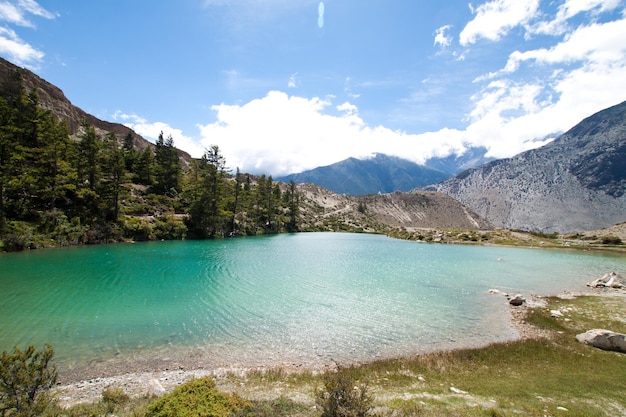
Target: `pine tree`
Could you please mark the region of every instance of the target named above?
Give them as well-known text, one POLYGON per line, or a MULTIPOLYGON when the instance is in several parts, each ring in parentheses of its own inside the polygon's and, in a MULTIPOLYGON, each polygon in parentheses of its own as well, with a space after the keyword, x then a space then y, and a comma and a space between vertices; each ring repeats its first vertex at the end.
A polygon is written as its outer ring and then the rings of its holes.
POLYGON ((77 171, 75 167, 75 145, 69 138, 69 130, 65 122, 60 122, 49 112, 43 112, 40 117, 39 141, 42 148, 40 164, 42 165, 40 184, 45 184, 41 196, 47 209, 55 209, 59 207, 69 207, 76 190, 77 171))
POLYGON ((94 221, 98 213, 99 197, 97 193, 97 186, 99 162, 100 142, 94 127, 89 122, 85 120, 82 125, 79 137, 78 150, 77 200, 78 206, 78 214, 85 222, 90 223, 94 221))
POLYGON ((15 141, 15 130, 14 119, 15 111, 4 98, 0 98, 0 231, 6 222, 5 203, 5 185, 9 181, 11 168, 10 163, 13 152, 15 141))
POLYGON ((201 159, 195 162, 189 177, 189 191, 190 201, 186 223, 191 236, 197 238, 214 237, 223 232, 227 217, 225 211, 225 197, 224 193, 225 186, 224 182, 227 176, 224 157, 220 153, 218 146, 214 145, 207 149, 201 159))
POLYGON ((134 166, 134 174, 133 181, 138 184, 147 185, 153 185, 153 175, 154 155, 152 150, 150 147, 146 147, 140 154, 136 160, 134 166))
POLYGON ((163 132, 161 132, 155 145, 154 166, 155 191, 161 194, 176 194, 180 186, 180 177, 181 169, 177 151, 173 143, 173 139, 170 135, 166 140, 163 136, 163 132))
POLYGON ((134 165, 136 161, 137 157, 137 153, 134 147, 132 134, 129 132, 125 137, 123 143, 123 152, 125 165, 125 169, 130 172, 134 172, 134 165))
POLYGON ((296 188, 296 184, 292 179, 289 184, 289 188, 284 194, 284 198, 285 204, 287 208, 288 222, 286 228, 288 232, 294 232, 298 231, 298 223, 297 221, 299 213, 299 195, 296 188))
POLYGON ((242 185, 241 183, 242 177, 238 166, 236 169, 234 189, 233 190, 232 209, 232 213, 230 227, 230 235, 233 236, 239 233, 236 227, 236 218, 239 208, 239 199, 241 192, 242 185))
POLYGON ((119 207, 120 193, 122 192, 125 175, 125 164, 123 151, 118 145, 117 137, 114 132, 110 132, 105 138, 101 160, 102 169, 101 188, 100 196, 103 204, 107 220, 117 221, 119 214, 119 207))

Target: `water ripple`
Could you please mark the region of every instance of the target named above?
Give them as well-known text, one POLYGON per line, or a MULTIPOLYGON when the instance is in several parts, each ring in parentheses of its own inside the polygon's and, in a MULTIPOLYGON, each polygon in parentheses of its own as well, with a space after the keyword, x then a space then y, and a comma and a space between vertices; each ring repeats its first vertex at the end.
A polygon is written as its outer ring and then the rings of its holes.
POLYGON ((502 299, 485 294, 488 288, 497 287, 520 291, 552 293, 584 283, 611 270, 625 273, 626 259, 618 256, 518 249, 416 244, 374 236, 339 234, 302 234, 217 241, 160 242, 53 250, 0 256, 0 318, 0 349, 10 349, 16 345, 51 343, 65 365, 135 357, 147 352, 165 358, 187 352, 191 357, 254 364, 270 362, 316 363, 332 360, 361 360, 498 339, 510 336, 502 299), (502 257, 508 262, 495 262, 502 257))

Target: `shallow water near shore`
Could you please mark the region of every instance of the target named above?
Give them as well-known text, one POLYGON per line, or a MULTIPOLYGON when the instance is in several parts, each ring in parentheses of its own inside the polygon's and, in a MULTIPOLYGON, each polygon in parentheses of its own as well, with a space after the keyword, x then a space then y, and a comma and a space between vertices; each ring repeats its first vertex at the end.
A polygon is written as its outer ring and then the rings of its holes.
POLYGON ((374 235, 326 233, 307 233, 212 241, 178 241, 107 245, 35 251, 0 255, 0 350, 50 343, 54 348, 59 369, 62 373, 109 374, 160 367, 287 366, 318 367, 333 362, 356 362, 459 347, 475 346, 516 338, 516 331, 509 325, 506 298, 487 294, 490 287, 511 293, 556 294, 565 290, 580 290, 590 281, 611 271, 626 272, 626 256, 588 252, 457 245, 436 245, 396 240, 374 235))

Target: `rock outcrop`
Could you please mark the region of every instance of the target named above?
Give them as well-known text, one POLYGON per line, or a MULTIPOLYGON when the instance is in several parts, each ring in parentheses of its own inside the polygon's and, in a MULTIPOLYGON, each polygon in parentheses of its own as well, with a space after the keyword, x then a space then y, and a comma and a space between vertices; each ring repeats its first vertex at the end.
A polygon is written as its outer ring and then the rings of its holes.
MULTIPOLYGON (((91 124, 99 135, 104 136, 110 132, 114 132, 120 141, 130 134, 132 138, 133 146, 138 152, 148 147, 153 147, 154 145, 128 127, 123 125, 102 120, 84 111, 71 103, 62 90, 28 70, 17 66, 4 59, 0 58, 0 97, 6 98, 19 92, 18 76, 21 76, 23 85, 27 93, 33 90, 37 91, 39 98, 39 103, 42 108, 48 110, 58 118, 65 121, 72 135, 76 136, 80 131, 82 123, 86 121, 91 124)), ((181 150, 177 150, 183 166, 187 166, 191 159, 190 155, 181 150)))
POLYGON ((624 221, 626 217, 626 101, 589 117, 567 132, 543 147, 522 153, 511 158, 490 162, 478 168, 465 171, 450 179, 425 189, 445 193, 457 199, 478 214, 498 227, 548 232, 573 232, 605 228, 624 221))
POLYGON ((516 295, 511 298, 510 297, 509 303, 510 305, 515 306, 520 306, 526 302, 525 298, 520 294, 516 294, 516 295))
POLYGON ((300 210, 304 224, 300 225, 304 230, 326 220, 335 219, 343 224, 369 231, 380 230, 380 225, 410 229, 415 228, 433 229, 442 228, 455 228, 481 230, 492 229, 492 225, 454 199, 442 193, 426 192, 403 193, 399 192, 378 195, 356 196, 339 195, 317 185, 308 183, 296 185, 301 198, 301 205, 300 210))
POLYGON ((597 279, 591 282, 586 285, 593 288, 615 288, 619 289, 622 288, 626 288, 626 282, 621 275, 614 272, 606 274, 602 277, 597 279))
POLYGON ((601 329, 593 329, 583 333, 576 335, 576 339, 580 342, 603 350, 620 352, 622 353, 626 353, 626 335, 620 333, 616 333, 609 330, 601 329))

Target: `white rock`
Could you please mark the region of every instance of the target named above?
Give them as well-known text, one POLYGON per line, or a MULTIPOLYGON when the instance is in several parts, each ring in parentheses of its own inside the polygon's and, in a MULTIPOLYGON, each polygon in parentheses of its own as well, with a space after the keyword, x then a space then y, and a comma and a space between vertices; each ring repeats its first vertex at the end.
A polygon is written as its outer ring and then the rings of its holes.
POLYGON ((592 282, 587 284, 589 286, 593 288, 600 288, 604 287, 615 288, 626 288, 626 283, 621 275, 615 273, 614 271, 610 273, 606 274, 602 277, 597 279, 592 282))
POLYGON ((606 283, 605 285, 606 287, 615 288, 623 288, 625 285, 620 276, 616 274, 612 275, 606 283))
POLYGON ((551 317, 559 318, 563 317, 563 313, 561 311, 557 310, 550 310, 550 313, 551 317))
POLYGON ((159 380, 153 378, 149 381, 148 386, 148 394, 161 395, 166 391, 162 384, 161 384, 159 380))
POLYGON ((450 391, 457 394, 467 394, 467 392, 454 387, 450 387, 450 391))

